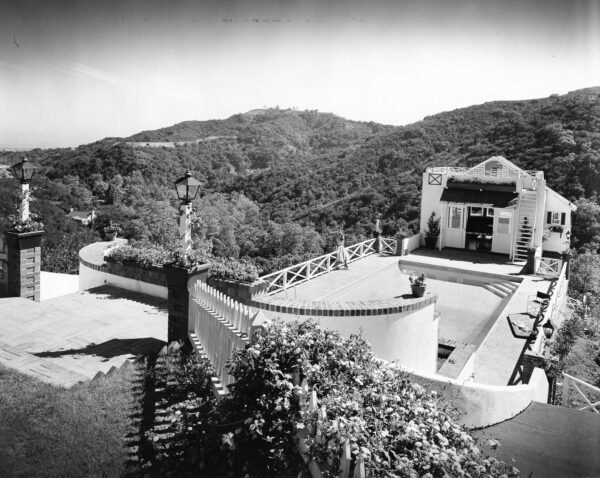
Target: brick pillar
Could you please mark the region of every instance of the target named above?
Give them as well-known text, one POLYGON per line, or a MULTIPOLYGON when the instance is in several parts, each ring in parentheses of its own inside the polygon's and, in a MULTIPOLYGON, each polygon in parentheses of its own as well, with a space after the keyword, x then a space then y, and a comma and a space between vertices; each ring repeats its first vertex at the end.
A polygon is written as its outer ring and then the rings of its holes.
POLYGON ((188 286, 190 279, 199 279, 205 283, 208 276, 208 270, 211 264, 203 264, 190 268, 186 268, 167 265, 163 267, 166 275, 168 291, 168 343, 181 340, 185 342, 188 340, 188 326, 189 300, 190 296, 188 286))
POLYGON ((6 232, 7 252, 7 295, 10 297, 22 297, 36 301, 40 301, 40 281, 41 259, 41 240, 43 235, 43 231, 30 232, 20 233, 6 232))

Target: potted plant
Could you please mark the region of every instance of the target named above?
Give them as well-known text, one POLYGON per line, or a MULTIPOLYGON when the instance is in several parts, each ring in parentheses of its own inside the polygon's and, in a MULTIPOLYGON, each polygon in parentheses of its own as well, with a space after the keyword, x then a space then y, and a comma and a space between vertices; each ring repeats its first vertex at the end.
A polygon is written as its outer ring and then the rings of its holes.
POLYGON ((406 227, 402 226, 399 230, 394 236, 394 238, 396 241, 396 248, 395 255, 402 256, 406 254, 406 252, 403 247, 403 243, 404 239, 405 239, 411 235, 410 231, 406 227))
POLYGON ((122 230, 121 227, 116 224, 109 224, 108 226, 104 227, 104 232, 105 236, 108 241, 113 241, 118 235, 122 230))
POLYGON ((438 238, 440 234, 440 219, 435 217, 436 216, 435 212, 432 212, 429 218, 427 225, 427 229, 425 233, 425 242, 427 248, 434 249, 436 245, 438 238))
POLYGON ((417 276, 410 276, 409 279, 411 286, 412 293, 413 297, 423 297, 425 290, 426 282, 426 278, 425 274, 421 274, 417 276))

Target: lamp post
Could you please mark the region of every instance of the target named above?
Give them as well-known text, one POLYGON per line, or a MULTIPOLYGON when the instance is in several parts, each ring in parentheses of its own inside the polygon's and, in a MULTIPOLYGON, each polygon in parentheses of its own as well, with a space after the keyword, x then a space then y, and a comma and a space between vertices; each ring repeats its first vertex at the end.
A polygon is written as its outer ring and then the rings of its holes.
POLYGON ((30 191, 29 187, 29 183, 34 173, 36 167, 30 163, 25 156, 22 161, 12 166, 12 170, 14 177, 20 181, 21 185, 20 210, 20 220, 23 222, 28 220, 30 215, 29 208, 30 191))
POLYGON ((178 179, 175 183, 178 198, 181 202, 180 211, 180 237, 182 250, 182 254, 184 258, 188 255, 191 250, 191 221, 190 216, 192 208, 192 202, 196 197, 198 193, 200 185, 199 181, 192 177, 191 172, 188 170, 182 178, 178 179))

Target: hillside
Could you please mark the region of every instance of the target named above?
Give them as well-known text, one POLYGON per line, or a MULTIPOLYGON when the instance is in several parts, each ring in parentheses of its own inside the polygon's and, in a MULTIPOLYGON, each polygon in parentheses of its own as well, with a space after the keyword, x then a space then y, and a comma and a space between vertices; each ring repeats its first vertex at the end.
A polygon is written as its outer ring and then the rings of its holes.
MULTIPOLYGON (((173 181, 189 168, 203 183, 202 198, 198 200, 200 219, 196 230, 198 241, 222 255, 244 256, 263 261, 281 254, 290 260, 321 250, 333 231, 343 226, 352 240, 371 235, 375 211, 383 212, 384 233, 391 234, 407 224, 417 228, 422 170, 429 165, 472 165, 492 155, 502 155, 525 169, 543 169, 551 187, 571 200, 590 198, 594 206, 600 187, 600 86, 540 99, 517 101, 498 101, 433 115, 405 127, 350 121, 330 113, 273 108, 242 113, 223 120, 188 121, 154 131, 144 131, 127 138, 109 138, 75 148, 29 151, 28 158, 42 165, 37 181, 39 201, 32 207, 59 223, 58 232, 72 229, 60 219, 61 210, 91 208, 95 200, 107 202, 102 208, 106 217, 122 223, 132 238, 163 243, 172 240, 171 227, 175 220, 177 203, 172 190, 173 181), (300 238, 293 244, 284 243, 291 230, 300 238)), ((6 225, 11 202, 0 200, 0 229, 6 225)), ((23 154, 2 152, 0 163, 13 164, 23 154)), ((9 197, 9 181, 0 178, 0 196, 9 197)))

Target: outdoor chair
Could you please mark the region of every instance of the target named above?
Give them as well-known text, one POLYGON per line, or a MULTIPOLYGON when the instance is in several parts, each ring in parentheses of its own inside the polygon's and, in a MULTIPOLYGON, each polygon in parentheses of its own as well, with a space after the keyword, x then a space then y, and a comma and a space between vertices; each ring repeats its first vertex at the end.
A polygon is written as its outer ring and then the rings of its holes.
POLYGON ((529 296, 527 304, 527 313, 533 316, 533 317, 537 317, 540 313, 542 309, 546 306, 550 298, 549 294, 538 291, 536 295, 529 296))

